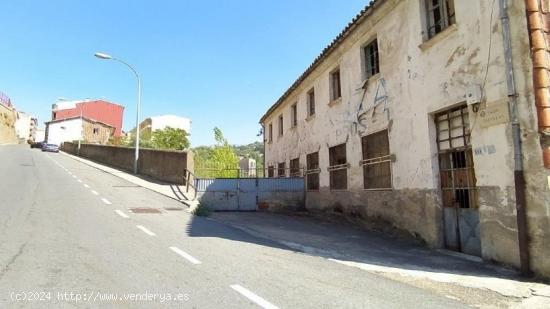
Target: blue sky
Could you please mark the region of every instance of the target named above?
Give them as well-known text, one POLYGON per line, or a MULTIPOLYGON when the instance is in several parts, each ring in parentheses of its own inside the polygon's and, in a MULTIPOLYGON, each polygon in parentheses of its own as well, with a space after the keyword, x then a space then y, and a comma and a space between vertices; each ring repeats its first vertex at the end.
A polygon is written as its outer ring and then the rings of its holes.
POLYGON ((107 52, 134 65, 142 77, 143 84, 142 103, 142 117, 166 114, 181 115, 192 119, 191 139, 193 146, 214 144, 212 128, 219 126, 232 144, 243 144, 258 140, 259 119, 324 48, 366 4, 366 0, 311 0, 155 1, 118 1, 114 0, 64 1, 2 1, 0 8, 2 15, 0 30, 0 90, 10 96, 17 109, 37 115, 40 123, 49 120, 51 104, 61 97, 68 99, 103 98, 125 106, 124 129, 128 130, 135 125, 135 82, 130 72, 118 63, 98 60, 92 56, 97 51, 107 52))

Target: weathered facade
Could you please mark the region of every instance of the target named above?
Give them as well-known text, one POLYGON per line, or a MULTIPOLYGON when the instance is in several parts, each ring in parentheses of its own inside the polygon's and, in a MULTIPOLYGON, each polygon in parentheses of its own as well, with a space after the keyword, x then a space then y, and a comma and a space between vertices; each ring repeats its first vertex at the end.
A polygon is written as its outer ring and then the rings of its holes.
POLYGON ((65 142, 75 141, 80 140, 85 143, 102 144, 106 144, 110 138, 114 136, 115 131, 114 127, 98 121, 84 117, 74 117, 46 122, 45 138, 48 143, 60 145, 65 142))
POLYGON ((264 131, 266 169, 295 165, 305 168, 308 189, 306 203, 309 210, 334 211, 365 218, 379 218, 423 238, 430 246, 445 247, 520 267, 520 244, 527 244, 521 253, 530 263, 531 271, 550 277, 550 173, 543 163, 544 142, 539 133, 533 81, 533 71, 525 3, 521 1, 491 0, 435 1, 413 0, 379 0, 373 2, 362 11, 266 113, 261 120, 264 131))

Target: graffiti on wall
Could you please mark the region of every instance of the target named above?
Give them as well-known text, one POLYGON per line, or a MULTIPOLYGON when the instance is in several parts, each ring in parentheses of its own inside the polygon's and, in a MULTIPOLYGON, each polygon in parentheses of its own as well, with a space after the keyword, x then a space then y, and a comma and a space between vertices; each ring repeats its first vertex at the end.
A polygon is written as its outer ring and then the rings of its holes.
POLYGON ((363 92, 357 112, 357 119, 356 123, 358 127, 356 132, 360 133, 365 132, 377 123, 380 124, 380 119, 377 120, 377 114, 385 114, 387 120, 389 120, 388 105, 388 93, 384 77, 377 80, 375 93, 372 99, 365 102, 365 99, 367 91, 367 87, 363 87, 363 92))

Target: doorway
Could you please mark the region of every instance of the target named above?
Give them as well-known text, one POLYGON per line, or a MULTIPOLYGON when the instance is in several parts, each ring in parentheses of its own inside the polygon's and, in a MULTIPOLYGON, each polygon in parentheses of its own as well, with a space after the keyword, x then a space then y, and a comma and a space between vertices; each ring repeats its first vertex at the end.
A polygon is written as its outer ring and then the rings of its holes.
POLYGON ((470 130, 468 110, 467 105, 449 109, 435 115, 437 137, 440 178, 443 209, 444 239, 446 248, 477 256, 481 256, 481 245, 479 227, 479 212, 474 164, 470 136, 470 130))

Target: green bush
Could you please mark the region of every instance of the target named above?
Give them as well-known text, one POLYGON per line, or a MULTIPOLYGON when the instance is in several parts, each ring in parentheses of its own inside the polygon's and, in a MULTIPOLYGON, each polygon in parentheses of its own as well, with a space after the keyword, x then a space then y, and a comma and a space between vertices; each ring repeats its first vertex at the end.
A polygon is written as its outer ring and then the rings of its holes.
POLYGON ((197 216, 206 217, 210 216, 210 215, 212 211, 206 204, 202 203, 201 203, 193 210, 192 214, 197 216))

